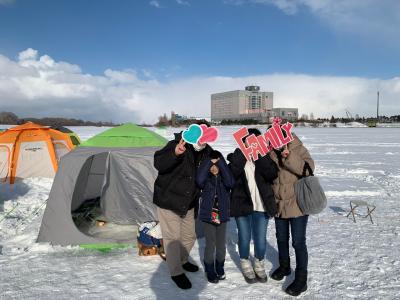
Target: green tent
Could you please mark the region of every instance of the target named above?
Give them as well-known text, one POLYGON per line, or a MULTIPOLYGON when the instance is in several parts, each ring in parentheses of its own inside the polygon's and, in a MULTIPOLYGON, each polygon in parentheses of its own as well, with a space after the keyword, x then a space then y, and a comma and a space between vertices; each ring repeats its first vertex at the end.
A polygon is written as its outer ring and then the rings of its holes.
POLYGON ((80 146, 89 147, 104 147, 127 148, 157 147, 163 147, 167 143, 166 139, 148 129, 141 127, 131 123, 127 123, 117 127, 112 128, 101 133, 83 142, 80 146))
POLYGON ((49 127, 52 129, 57 130, 61 132, 65 133, 69 135, 72 143, 74 146, 78 146, 81 142, 80 138, 79 137, 76 133, 69 129, 63 126, 59 125, 54 125, 49 127))

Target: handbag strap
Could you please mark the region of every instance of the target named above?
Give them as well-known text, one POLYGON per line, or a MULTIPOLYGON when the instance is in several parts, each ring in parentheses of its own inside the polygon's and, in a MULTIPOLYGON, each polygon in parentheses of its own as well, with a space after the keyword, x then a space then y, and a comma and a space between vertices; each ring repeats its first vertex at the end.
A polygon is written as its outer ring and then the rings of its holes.
POLYGON ((302 177, 306 177, 306 173, 307 169, 309 173, 309 176, 314 176, 313 172, 309 164, 307 163, 309 162, 305 162, 303 169, 302 177))

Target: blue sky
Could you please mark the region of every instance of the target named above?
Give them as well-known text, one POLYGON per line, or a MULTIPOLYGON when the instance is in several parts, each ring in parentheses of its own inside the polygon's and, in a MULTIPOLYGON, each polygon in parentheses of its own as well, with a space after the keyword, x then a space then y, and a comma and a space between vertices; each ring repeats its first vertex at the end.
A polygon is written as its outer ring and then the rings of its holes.
POLYGON ((251 1, 197 0, 180 1, 172 0, 130 0, 106 1, 38 0, 32 1, 22 0, 8 1, 9 5, 0 5, 0 53, 13 58, 18 52, 31 47, 49 55, 57 60, 69 61, 79 65, 84 72, 99 74, 108 68, 117 69, 135 69, 151 71, 158 78, 173 76, 178 77, 198 75, 243 76, 268 73, 296 73, 374 77, 387 78, 398 75, 400 64, 399 48, 388 40, 377 39, 376 35, 364 36, 359 33, 335 29, 304 6, 295 14, 289 14, 272 4, 255 3, 251 1))
POLYGON ((153 121, 162 113, 174 110, 182 114, 210 116, 210 93, 243 88, 247 84, 260 84, 262 89, 274 92, 274 107, 298 107, 300 112, 322 117, 345 116, 345 109, 366 116, 373 116, 377 89, 381 91, 383 115, 399 114, 400 71, 400 1, 396 0, 98 0, 0 0, 0 102, 2 109, 16 112, 19 116, 51 116, 56 115, 96 120, 103 119, 118 121, 153 121), (33 113, 32 107, 40 107, 33 113))

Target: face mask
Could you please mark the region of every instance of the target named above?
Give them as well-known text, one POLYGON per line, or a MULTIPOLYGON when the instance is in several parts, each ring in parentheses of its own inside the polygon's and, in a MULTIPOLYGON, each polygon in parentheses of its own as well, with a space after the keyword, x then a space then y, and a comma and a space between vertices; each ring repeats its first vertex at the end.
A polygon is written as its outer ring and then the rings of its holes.
POLYGON ((196 151, 198 152, 203 150, 206 146, 206 144, 199 145, 197 144, 193 144, 193 146, 195 150, 196 151))

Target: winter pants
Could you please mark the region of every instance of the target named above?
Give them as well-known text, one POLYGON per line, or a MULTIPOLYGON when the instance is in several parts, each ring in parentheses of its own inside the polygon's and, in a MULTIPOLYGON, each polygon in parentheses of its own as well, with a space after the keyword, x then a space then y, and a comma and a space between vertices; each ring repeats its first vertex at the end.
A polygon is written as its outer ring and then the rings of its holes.
POLYGON ((282 219, 284 218, 275 218, 276 233, 279 256, 279 260, 289 262, 289 226, 290 226, 292 238, 292 245, 295 251, 296 259, 296 273, 307 272, 308 262, 308 253, 306 243, 306 230, 308 218, 308 215, 295 218, 282 219))
POLYGON ((250 214, 245 216, 236 217, 235 219, 237 224, 238 232, 238 237, 239 255, 241 259, 248 259, 250 252, 250 244, 251 238, 253 238, 254 246, 254 255, 257 259, 262 260, 265 258, 266 246, 266 235, 269 217, 265 212, 254 211, 250 214))
POLYGON ((202 222, 203 226, 204 234, 206 242, 204 253, 204 260, 205 264, 214 264, 214 261, 222 262, 225 261, 226 249, 226 229, 227 223, 222 223, 219 225, 214 225, 206 222, 202 222))
POLYGON ((166 260, 171 276, 179 275, 184 273, 182 265, 188 261, 189 254, 196 240, 195 228, 194 209, 188 211, 185 217, 181 217, 171 211, 157 207, 157 211, 163 238, 163 245, 166 256, 166 260))

